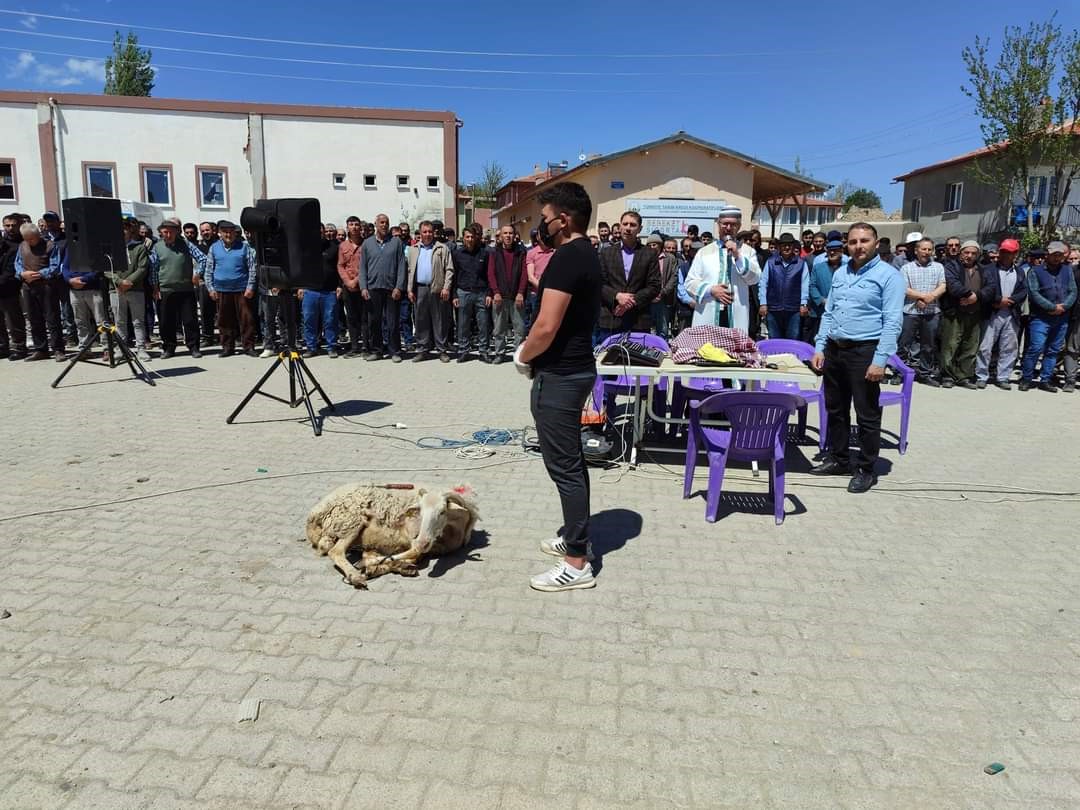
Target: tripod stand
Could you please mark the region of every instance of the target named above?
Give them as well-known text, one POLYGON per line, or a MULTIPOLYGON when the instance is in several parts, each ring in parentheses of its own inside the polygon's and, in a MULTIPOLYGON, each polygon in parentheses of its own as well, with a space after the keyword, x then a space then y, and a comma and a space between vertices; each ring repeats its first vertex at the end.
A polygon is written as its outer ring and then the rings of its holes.
POLYGON ((231 424, 244 408, 257 394, 289 405, 292 409, 304 403, 315 437, 320 436, 322 432, 322 423, 316 413, 311 400, 314 392, 318 393, 327 405, 327 409, 333 411, 335 407, 296 349, 296 319, 293 299, 290 290, 280 290, 277 294, 279 299, 282 316, 286 329, 287 348, 279 353, 275 361, 257 382, 226 420, 226 424, 231 424), (289 395, 288 399, 263 391, 262 387, 279 367, 286 367, 289 380, 289 395), (297 396, 297 387, 302 394, 297 396))
POLYGON ((87 337, 76 356, 72 359, 58 377, 52 382, 51 387, 55 389, 68 373, 81 361, 88 357, 94 350, 99 334, 106 338, 108 363, 110 368, 115 368, 119 363, 115 357, 117 349, 128 364, 134 377, 143 379, 151 386, 157 387, 149 372, 127 345, 123 337, 118 335, 118 330, 115 324, 107 320, 97 326, 96 330, 87 337))

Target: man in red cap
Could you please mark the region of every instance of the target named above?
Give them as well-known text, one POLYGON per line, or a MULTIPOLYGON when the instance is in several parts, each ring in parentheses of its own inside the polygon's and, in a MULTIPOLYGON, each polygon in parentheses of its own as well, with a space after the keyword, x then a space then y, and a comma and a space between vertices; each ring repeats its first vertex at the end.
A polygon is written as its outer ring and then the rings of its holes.
POLYGON ((989 367, 995 347, 998 351, 995 385, 1004 390, 1011 390, 1010 379, 1017 359, 1020 324, 1021 306, 1027 296, 1025 275, 1015 266, 1020 247, 1016 239, 1004 239, 997 250, 997 261, 986 266, 992 278, 996 275, 996 287, 991 305, 990 316, 985 326, 976 361, 976 386, 984 389, 989 379, 989 367))
POLYGON ((1028 344, 1021 363, 1022 374, 1019 390, 1027 390, 1033 385, 1036 362, 1041 358, 1040 378, 1038 384, 1040 390, 1054 393, 1058 390, 1052 381, 1058 356, 1064 344, 1069 324, 1069 312, 1077 298, 1077 286, 1071 267, 1064 262, 1067 250, 1062 242, 1055 242, 1053 251, 1048 253, 1045 263, 1033 263, 1026 274, 1031 318, 1029 326, 1028 344))

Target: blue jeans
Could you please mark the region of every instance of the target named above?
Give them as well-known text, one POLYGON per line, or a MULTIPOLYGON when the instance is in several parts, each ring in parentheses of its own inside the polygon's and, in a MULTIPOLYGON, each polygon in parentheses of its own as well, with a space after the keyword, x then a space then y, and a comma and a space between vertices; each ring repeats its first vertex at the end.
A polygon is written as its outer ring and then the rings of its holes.
POLYGON ((1022 362, 1022 379, 1029 382, 1033 380, 1035 365, 1040 355, 1043 355, 1041 367, 1040 382, 1049 382, 1052 378, 1055 369, 1057 358, 1063 347, 1069 324, 1068 313, 1057 316, 1047 316, 1033 315, 1029 324, 1028 343, 1022 362))
POLYGON ((799 311, 775 311, 769 307, 766 318, 769 339, 780 339, 799 340, 801 333, 801 317, 799 311))
POLYGON ((456 293, 460 302, 457 312, 457 327, 458 349, 459 355, 467 355, 470 349, 470 345, 474 332, 474 321, 477 328, 478 348, 481 355, 486 356, 489 348, 489 310, 484 306, 485 293, 460 290, 456 293))
POLYGON ((332 348, 336 345, 338 333, 338 322, 336 312, 336 295, 333 291, 325 292, 310 290, 305 290, 301 304, 304 336, 307 349, 313 352, 318 351, 320 318, 327 349, 332 348))
POLYGON ((400 303, 400 308, 399 319, 402 344, 406 347, 411 347, 414 341, 412 310, 412 305, 403 295, 403 299, 400 303))

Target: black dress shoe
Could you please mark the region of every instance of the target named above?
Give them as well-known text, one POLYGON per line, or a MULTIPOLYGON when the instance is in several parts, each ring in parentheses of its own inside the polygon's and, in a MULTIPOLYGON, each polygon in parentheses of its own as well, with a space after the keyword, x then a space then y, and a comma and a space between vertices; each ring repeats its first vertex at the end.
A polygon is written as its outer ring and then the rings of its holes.
POLYGON ((163 349, 160 355, 160 359, 166 360, 172 358, 174 355, 174 349, 163 349))
POLYGON ((310 359, 317 356, 316 352, 309 350, 307 350, 302 353, 302 357, 306 359, 310 359))
POLYGON ((47 352, 41 351, 35 351, 30 354, 24 359, 28 362, 31 362, 44 360, 48 359, 51 355, 47 352))
POLYGON ((459 354, 456 362, 460 364, 463 363, 467 362, 467 355, 463 354, 459 354))
POLYGON ((235 353, 235 349, 222 349, 218 357, 225 358, 230 357, 235 353))
POLYGON ((810 474, 822 476, 833 475, 851 475, 850 465, 846 463, 842 463, 834 459, 829 458, 821 463, 814 466, 809 470, 810 474))
POLYGON ((1031 381, 1021 379, 1017 388, 1021 391, 1028 391, 1032 386, 1031 381))
POLYGON ((189 354, 192 359, 200 359, 202 356, 202 351, 197 347, 190 349, 189 354))
POLYGON ((858 471, 851 479, 848 485, 847 489, 849 493, 858 494, 865 493, 877 483, 877 476, 870 472, 864 471, 858 471))
POLYGON ((976 390, 977 388, 976 383, 970 380, 964 380, 959 383, 960 387, 970 390, 976 390))
POLYGON ((1058 393, 1058 388, 1053 383, 1049 382, 1040 382, 1038 385, 1038 389, 1042 391, 1053 393, 1058 393))
POLYGON ((998 381, 993 384, 1000 389, 1008 391, 1011 390, 1011 384, 1007 381, 998 381))

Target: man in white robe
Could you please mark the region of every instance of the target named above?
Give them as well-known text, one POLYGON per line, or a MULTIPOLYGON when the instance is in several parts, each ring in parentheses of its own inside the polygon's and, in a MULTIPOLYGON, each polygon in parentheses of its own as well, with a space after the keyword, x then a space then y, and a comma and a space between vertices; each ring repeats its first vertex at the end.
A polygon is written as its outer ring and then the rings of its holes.
POLYGON ((741 226, 742 212, 737 206, 725 206, 717 216, 718 238, 698 251, 687 274, 685 288, 695 303, 692 326, 707 325, 729 326, 748 333, 751 307, 750 290, 759 282, 760 270, 754 249, 749 245, 744 246, 736 241, 735 237, 741 226))

